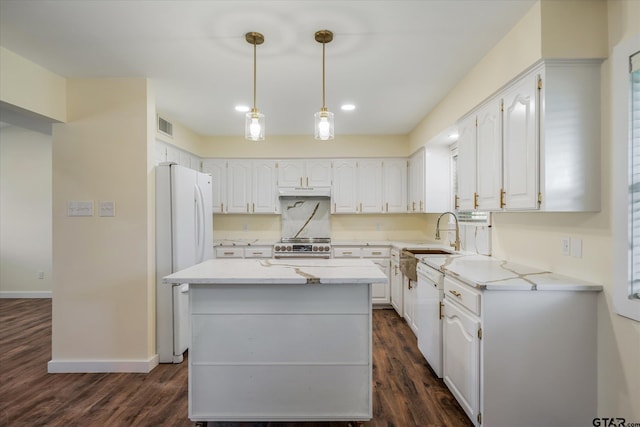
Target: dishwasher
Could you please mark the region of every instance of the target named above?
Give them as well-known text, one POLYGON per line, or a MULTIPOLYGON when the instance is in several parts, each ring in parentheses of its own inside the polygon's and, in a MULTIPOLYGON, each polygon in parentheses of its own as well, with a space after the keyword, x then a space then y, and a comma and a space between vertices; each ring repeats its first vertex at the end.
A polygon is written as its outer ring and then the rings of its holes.
POLYGON ((416 269, 418 280, 417 294, 418 328, 417 340, 419 349, 439 379, 442 378, 443 370, 443 327, 442 314, 444 290, 444 274, 438 270, 429 266, 423 262, 418 262, 416 269))

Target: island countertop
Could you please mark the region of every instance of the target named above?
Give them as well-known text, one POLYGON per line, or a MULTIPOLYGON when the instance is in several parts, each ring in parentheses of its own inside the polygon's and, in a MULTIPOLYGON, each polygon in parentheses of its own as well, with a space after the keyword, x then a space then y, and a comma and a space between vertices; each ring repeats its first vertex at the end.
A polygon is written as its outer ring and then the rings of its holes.
POLYGON ((369 259, 304 259, 211 259, 172 274, 163 278, 163 283, 220 284, 335 284, 354 283, 387 283, 387 276, 369 259))

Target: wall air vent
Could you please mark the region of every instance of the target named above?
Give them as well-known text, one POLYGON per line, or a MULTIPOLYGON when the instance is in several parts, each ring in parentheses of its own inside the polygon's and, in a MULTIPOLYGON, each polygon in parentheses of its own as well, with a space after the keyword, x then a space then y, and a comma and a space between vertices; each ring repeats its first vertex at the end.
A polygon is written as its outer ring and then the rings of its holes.
POLYGON ((157 118, 158 118, 157 123, 157 130, 162 133, 168 136, 173 136, 173 127, 172 123, 158 115, 157 118))

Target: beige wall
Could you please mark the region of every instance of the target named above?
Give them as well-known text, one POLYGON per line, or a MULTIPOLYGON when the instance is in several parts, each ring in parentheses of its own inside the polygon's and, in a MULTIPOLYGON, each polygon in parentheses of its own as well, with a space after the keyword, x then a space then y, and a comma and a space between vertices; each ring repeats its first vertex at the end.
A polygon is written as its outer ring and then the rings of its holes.
POLYGON ((146 79, 91 79, 68 81, 68 123, 53 126, 53 319, 52 362, 103 360, 147 363, 155 354, 154 285, 154 257, 153 138, 149 136, 153 127, 153 93, 146 79), (94 217, 67 217, 67 201, 94 200, 96 211, 94 217), (97 211, 98 201, 115 201, 116 217, 99 217, 97 211))
POLYGON ((306 158, 375 157, 405 157, 410 154, 407 136, 397 135, 370 136, 352 135, 337 136, 335 140, 327 142, 314 140, 313 135, 283 136, 267 136, 264 142, 247 141, 242 137, 203 137, 203 152, 197 153, 202 157, 229 158, 237 157, 244 158, 253 157, 276 158, 306 158))
POLYGON ((174 119, 169 115, 162 112, 158 112, 158 115, 172 123, 173 136, 168 136, 160 132, 156 132, 155 113, 150 117, 154 120, 152 124, 154 128, 153 131, 156 139, 173 145, 201 157, 200 152, 206 151, 203 142, 204 138, 174 119))
POLYGON ((52 227, 51 210, 51 162, 52 140, 51 136, 14 126, 0 127, 0 297, 12 296, 23 297, 28 295, 45 296, 51 292, 52 253, 51 244, 52 227), (38 272, 43 272, 43 279, 38 279, 38 272))
POLYGON ((55 74, 27 60, 0 46, 0 101, 4 102, 55 120, 62 122, 66 121, 66 80, 62 77, 55 74))

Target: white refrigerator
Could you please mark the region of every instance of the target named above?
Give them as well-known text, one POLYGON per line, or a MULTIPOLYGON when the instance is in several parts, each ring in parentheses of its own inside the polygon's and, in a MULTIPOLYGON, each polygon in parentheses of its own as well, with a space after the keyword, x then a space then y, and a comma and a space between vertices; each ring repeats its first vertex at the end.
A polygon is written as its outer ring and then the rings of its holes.
POLYGON ((156 166, 156 345, 160 363, 181 363, 189 344, 190 327, 188 314, 189 292, 188 284, 176 285, 162 283, 163 277, 213 257, 212 176, 172 163, 164 163, 156 166))

